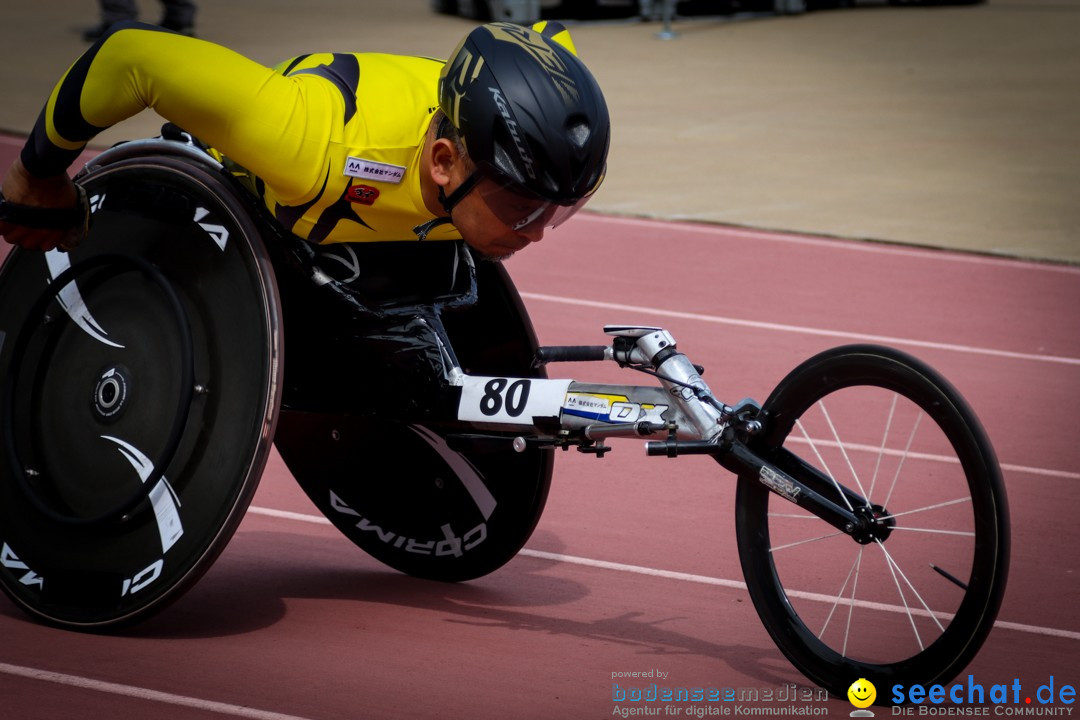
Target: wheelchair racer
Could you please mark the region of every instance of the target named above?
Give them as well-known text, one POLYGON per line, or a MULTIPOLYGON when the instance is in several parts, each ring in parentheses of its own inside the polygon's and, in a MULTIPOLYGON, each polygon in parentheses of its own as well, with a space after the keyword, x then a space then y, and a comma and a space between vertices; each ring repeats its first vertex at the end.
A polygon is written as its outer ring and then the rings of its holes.
POLYGON ((603 180, 609 141, 609 116, 601 90, 577 54, 566 30, 558 23, 542 22, 528 28, 504 22, 478 26, 464 38, 448 61, 373 53, 301 55, 271 70, 224 47, 138 23, 120 23, 76 61, 56 86, 21 153, 4 177, 0 202, 0 232, 8 242, 30 250, 72 249, 85 236, 90 219, 86 196, 65 172, 95 134, 149 107, 193 135, 245 174, 272 214, 287 230, 313 243, 461 239, 482 256, 500 260, 542 238, 545 229, 566 220, 590 198, 603 180))

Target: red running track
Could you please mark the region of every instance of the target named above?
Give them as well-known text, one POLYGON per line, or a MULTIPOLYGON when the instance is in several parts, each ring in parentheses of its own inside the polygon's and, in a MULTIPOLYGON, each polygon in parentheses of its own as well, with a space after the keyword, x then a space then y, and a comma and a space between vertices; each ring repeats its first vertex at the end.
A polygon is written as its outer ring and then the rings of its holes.
MULTIPOLYGON (((402 577, 368 558, 322 520, 274 455, 249 513, 222 557, 192 591, 161 615, 117 636, 84 635, 41 627, 0 597, 0 717, 311 718, 611 718, 613 673, 660 670, 667 685, 775 689, 805 682, 774 648, 742 588, 733 528, 734 479, 709 461, 645 459, 639 443, 621 443, 604 460, 560 452, 548 507, 525 551, 501 570, 468 584, 446 585, 402 577)), ((983 420, 1005 469, 1013 526, 1012 572, 998 626, 967 671, 982 685, 1019 683, 1030 693, 1053 677, 1057 687, 1080 684, 1080 530, 1080 458, 1073 414, 1080 405, 1080 269, 958 254, 725 228, 611 218, 584 214, 508 263, 544 344, 600 344, 604 323, 658 324, 670 329, 725 401, 765 396, 782 376, 805 357, 835 344, 867 340, 895 345, 927 360, 958 385, 983 420)), ((613 366, 564 365, 557 374, 583 380, 628 382, 613 366)), ((834 699, 817 705, 845 717, 852 705, 834 699)))

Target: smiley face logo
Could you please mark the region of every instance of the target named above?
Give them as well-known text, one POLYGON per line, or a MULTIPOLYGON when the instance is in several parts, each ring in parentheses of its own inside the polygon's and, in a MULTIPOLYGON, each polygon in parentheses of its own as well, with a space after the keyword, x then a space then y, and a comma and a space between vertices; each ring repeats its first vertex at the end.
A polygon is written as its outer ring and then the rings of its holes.
POLYGON ((860 678, 849 687, 847 695, 850 702, 857 708, 862 709, 871 706, 876 698, 876 689, 874 685, 864 678, 860 678))

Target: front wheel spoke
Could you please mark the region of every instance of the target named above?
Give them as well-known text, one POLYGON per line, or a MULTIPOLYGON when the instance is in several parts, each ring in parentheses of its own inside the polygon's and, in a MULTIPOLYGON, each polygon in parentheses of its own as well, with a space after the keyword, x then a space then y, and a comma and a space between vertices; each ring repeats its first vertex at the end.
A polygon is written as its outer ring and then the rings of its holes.
POLYGON ((891 528, 892 531, 898 530, 936 534, 970 537, 975 537, 975 533, 970 531, 957 531, 936 529, 899 526, 895 526, 891 528))
POLYGON ((856 588, 859 576, 859 570, 861 566, 862 553, 864 548, 860 545, 858 555, 854 581, 852 586, 851 599, 848 610, 847 623, 845 628, 844 641, 841 656, 847 657, 846 653, 849 637, 852 617, 855 605, 856 592, 856 588))
POLYGON ((907 577, 880 540, 874 540, 885 554, 889 561, 899 574, 923 608, 941 632, 944 632, 944 628, 938 620, 935 612, 931 610, 921 595, 907 577))
MULTIPOLYGON (((827 423, 839 450, 848 467, 849 471, 866 503, 866 507, 870 509, 870 497, 866 492, 848 454, 845 444, 840 438, 823 400, 819 400, 817 404, 821 411, 823 416, 827 423)), ((840 490, 838 483, 837 490, 840 490)))
POLYGON ((890 520, 896 518, 946 507, 972 501, 970 496, 960 498, 923 507, 896 513, 891 513, 881 516, 878 520, 890 520))
POLYGON ((890 488, 883 505, 887 506, 898 482, 906 460, 909 456, 915 437, 921 424, 924 414, 921 410, 916 418, 904 450, 900 457, 890 488))
POLYGON ((817 636, 819 640, 823 637, 825 632, 842 597, 844 596, 847 586, 853 575, 857 573, 857 568, 861 554, 861 547, 860 554, 856 557, 856 561, 852 565, 839 592, 838 592, 833 600, 830 610, 821 630, 817 636))
POLYGON ((881 443, 878 449, 873 475, 871 479, 870 492, 870 496, 873 496, 882 460, 886 454, 887 448, 887 443, 891 430, 892 422, 894 417, 899 395, 894 393, 892 399, 890 409, 886 421, 881 443))
POLYGON ((925 648, 923 644, 911 610, 907 602, 903 589, 896 575, 898 568, 895 568, 893 560, 880 541, 878 539, 877 543, 884 553, 884 555, 895 585, 917 641, 920 651, 924 651, 925 648))
POLYGON ((770 547, 769 552, 772 553, 782 550, 834 537, 845 534, 841 531, 836 532, 798 541, 779 546, 770 547))
POLYGON ((800 420, 796 420, 796 424, 801 432, 805 440, 810 446, 813 451, 825 474, 829 477, 848 510, 853 512, 854 511, 846 495, 843 491, 818 449, 816 444, 810 437, 800 420))

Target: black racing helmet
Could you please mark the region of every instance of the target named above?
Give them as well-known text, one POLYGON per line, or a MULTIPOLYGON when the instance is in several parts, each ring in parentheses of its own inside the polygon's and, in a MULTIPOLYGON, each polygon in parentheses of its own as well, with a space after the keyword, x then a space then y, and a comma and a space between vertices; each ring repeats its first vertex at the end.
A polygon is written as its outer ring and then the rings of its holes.
POLYGON ((492 180, 502 189, 533 201, 533 209, 516 227, 542 219, 545 225, 557 225, 583 205, 599 186, 604 177, 610 138, 610 122, 607 107, 599 86, 585 65, 577 58, 565 29, 556 23, 540 23, 534 29, 503 22, 481 25, 469 33, 446 63, 439 80, 439 106, 457 130, 472 161, 482 176, 492 180))

